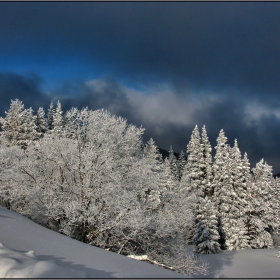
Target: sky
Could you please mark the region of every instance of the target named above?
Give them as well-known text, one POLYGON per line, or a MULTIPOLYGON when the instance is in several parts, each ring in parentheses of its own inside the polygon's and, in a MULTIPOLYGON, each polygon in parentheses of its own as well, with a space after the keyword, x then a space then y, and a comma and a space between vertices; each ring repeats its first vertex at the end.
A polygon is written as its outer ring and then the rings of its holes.
MULTIPOLYGON (((164 268, 144 262, 136 260, 83 243, 41 226, 15 212, 0 206, 0 221, 1 225, 0 230, 0 278, 7 278, 108 278, 128 278, 169 279, 182 278, 186 279, 186 276, 164 268)), ((199 257, 208 263, 208 271, 206 275, 192 275, 191 278, 245 278, 258 279, 279 278, 279 264, 280 260, 277 256, 279 249, 256 249, 225 251, 218 254, 214 254, 200 255, 199 257)), ((191 253, 195 245, 188 245, 186 251, 191 253)))
POLYGON ((216 140, 221 129, 223 129, 232 147, 236 137, 242 154, 247 152, 252 168, 263 158, 273 169, 274 174, 280 172, 280 92, 280 2, 34 2, 0 2, 0 115, 4 116, 9 107, 11 99, 20 99, 27 108, 32 107, 35 111, 41 106, 47 109, 51 101, 61 100, 63 112, 73 107, 81 108, 87 106, 92 110, 104 108, 115 114, 126 118, 129 123, 145 127, 144 142, 153 137, 158 147, 168 150, 171 145, 175 152, 185 151, 195 124, 200 128, 205 125, 215 155, 216 140))

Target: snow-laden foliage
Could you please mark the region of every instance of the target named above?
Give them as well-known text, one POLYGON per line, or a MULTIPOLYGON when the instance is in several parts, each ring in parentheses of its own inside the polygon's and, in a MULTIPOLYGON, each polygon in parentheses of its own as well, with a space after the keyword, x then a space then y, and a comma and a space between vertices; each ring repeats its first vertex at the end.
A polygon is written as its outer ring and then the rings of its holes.
POLYGON ((168 158, 172 174, 177 181, 179 181, 179 170, 178 161, 171 146, 169 151, 169 155, 168 158))
POLYGON ((45 117, 45 112, 43 108, 41 107, 40 107, 37 112, 35 123, 36 125, 36 129, 38 133, 39 138, 42 138, 47 131, 48 130, 48 126, 47 119, 45 117))
POLYGON ((178 162, 177 160, 178 173, 179 181, 181 180, 185 167, 187 162, 185 156, 185 154, 183 150, 182 149, 179 155, 178 162))
MULTIPOLYGON (((55 130, 56 124, 55 113, 53 117, 52 129, 39 138, 29 144, 28 148, 24 150, 17 146, 1 145, 1 203, 7 207, 25 215, 43 225, 86 243, 124 254, 147 254, 157 261, 164 262, 167 266, 174 261, 175 256, 172 252, 181 246, 184 239, 186 226, 190 223, 192 215, 187 198, 183 200, 178 190, 178 181, 174 178, 168 158, 163 161, 152 138, 142 149, 142 136, 145 129, 128 124, 124 118, 114 116, 103 110, 92 111, 87 109, 79 110, 74 108, 66 113, 65 117, 67 121, 59 132, 55 130), (162 258, 164 250, 166 258, 162 258)), ((177 261, 183 260, 185 256, 182 252, 175 257, 177 261)), ((187 271, 187 267, 181 267, 178 271, 187 271)), ((58 102, 58 113, 60 107, 58 102)))
POLYGON ((47 227, 89 244, 126 255, 146 255, 150 261, 186 274, 196 271, 202 271, 206 267, 192 255, 186 255, 185 248, 186 244, 195 244, 195 253, 218 253, 220 249, 235 250, 251 248, 269 248, 277 244, 279 237, 279 202, 280 186, 279 179, 272 178, 272 168, 262 161, 254 168, 251 176, 249 161, 246 152, 242 160, 236 139, 232 148, 228 145, 224 130, 220 131, 217 141, 215 156, 212 160, 212 149, 204 125, 201 135, 197 126, 193 130, 187 149, 188 158, 182 150, 177 160, 171 147, 167 158, 163 159, 153 138, 144 145, 142 139, 144 128, 128 124, 125 119, 112 115, 103 109, 94 111, 85 108, 81 110, 73 108, 64 114, 59 100, 55 109, 51 102, 46 119, 44 109, 40 107, 35 116, 32 108, 24 109, 22 102, 17 100, 11 102, 11 106, 5 117, 0 119, 0 204, 24 215, 47 227))
POLYGON ((195 246, 195 253, 202 253, 207 254, 212 253, 216 253, 220 252, 220 245, 218 241, 220 237, 218 231, 218 226, 217 228, 218 223, 217 214, 210 199, 206 196, 205 198, 200 197, 197 205, 195 230, 194 231, 193 241, 195 246))
POLYGON ((252 198, 252 207, 249 220, 251 244, 252 248, 269 248, 273 247, 273 241, 270 233, 277 231, 279 224, 279 218, 277 215, 277 211, 279 211, 279 203, 277 206, 277 189, 275 188, 274 179, 272 175, 272 167, 270 166, 262 159, 261 161, 257 163, 255 168, 252 169, 253 173, 251 188, 250 190, 252 198))
POLYGON ((25 109, 23 103, 17 99, 11 101, 10 110, 6 112, 6 116, 3 121, 2 126, 3 134, 4 138, 3 140, 7 142, 8 145, 18 145, 22 147, 22 148, 26 148, 32 141, 38 139, 39 135, 37 131, 35 120, 36 117, 33 116, 33 108, 25 109))

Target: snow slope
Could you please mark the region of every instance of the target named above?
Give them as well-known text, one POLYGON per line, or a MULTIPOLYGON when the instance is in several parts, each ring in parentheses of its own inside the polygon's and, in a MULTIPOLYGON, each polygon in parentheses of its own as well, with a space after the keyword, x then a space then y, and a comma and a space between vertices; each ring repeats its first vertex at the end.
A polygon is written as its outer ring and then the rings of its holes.
MULTIPOLYGON (((35 278, 186 278, 185 276, 160 267, 136 260, 92 246, 83 243, 72 239, 58 233, 45 228, 14 212, 6 209, 0 206, 0 278, 26 277, 35 278)), ((197 275, 198 278, 280 278, 280 258, 277 258, 277 249, 257 249, 253 250, 227 251, 218 254, 202 255, 200 256, 210 264, 209 275, 197 275)), ((189 251, 193 250, 193 246, 187 246, 189 251)))
POLYGON ((0 278, 26 277, 35 278, 125 278, 183 278, 184 276, 175 272, 147 263, 136 260, 92 246, 85 244, 43 227, 37 224, 15 212, 6 209, 0 206, 0 278))
POLYGON ((219 254, 203 255, 200 256, 209 263, 210 267, 208 275, 201 275, 196 277, 203 278, 266 278, 280 278, 280 260, 277 256, 278 249, 248 249, 250 250, 227 251, 223 251, 219 254))

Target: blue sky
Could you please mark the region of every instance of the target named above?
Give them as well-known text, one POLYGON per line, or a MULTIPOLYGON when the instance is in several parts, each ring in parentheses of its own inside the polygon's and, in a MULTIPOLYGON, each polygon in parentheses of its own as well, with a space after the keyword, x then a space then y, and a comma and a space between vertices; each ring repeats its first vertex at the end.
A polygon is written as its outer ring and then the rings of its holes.
POLYGON ((172 145, 175 151, 185 150, 192 131, 196 124, 201 128, 205 124, 213 148, 220 129, 224 129, 231 145, 236 137, 242 153, 247 152, 252 166, 263 157, 274 169, 274 173, 280 172, 280 110, 279 106, 280 70, 280 3, 274 2, 110 2, 0 2, 0 99, 0 115, 8 110, 11 99, 19 98, 27 107, 32 106, 36 111, 40 105, 47 109, 50 102, 60 100, 64 111, 74 106, 80 108, 87 106, 92 109, 105 108, 115 114, 126 117, 128 121, 146 128, 145 141, 153 137, 160 148, 168 149, 172 145))

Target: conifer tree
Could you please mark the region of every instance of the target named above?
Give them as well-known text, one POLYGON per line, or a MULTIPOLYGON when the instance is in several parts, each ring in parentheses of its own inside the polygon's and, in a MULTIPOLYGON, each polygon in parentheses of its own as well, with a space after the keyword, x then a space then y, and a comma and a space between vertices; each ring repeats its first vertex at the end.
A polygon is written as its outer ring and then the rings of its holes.
POLYGON ((62 133, 63 128, 63 124, 64 120, 63 119, 63 112, 62 110, 60 101, 58 101, 57 104, 57 106, 54 112, 53 119, 53 131, 59 135, 62 133))
POLYGON ((274 230, 274 233, 280 236, 280 178, 278 177, 276 177, 274 181, 274 186, 276 203, 275 201, 275 213, 277 220, 277 222, 276 220, 277 225, 274 230))
POLYGON ((143 192, 139 194, 139 197, 142 202, 148 203, 152 203, 153 207, 157 207, 159 205, 160 201, 159 181, 160 179, 161 165, 163 161, 162 156, 159 151, 154 140, 151 138, 144 147, 143 150, 143 156, 146 162, 146 166, 151 170, 151 173, 150 173, 145 176, 152 176, 154 180, 150 180, 154 183, 147 186, 143 186, 143 192))
POLYGON ((45 117, 45 112, 43 108, 41 107, 40 107, 37 112, 36 120, 35 122, 40 139, 41 138, 43 137, 44 133, 46 133, 48 129, 48 125, 47 120, 45 117))
POLYGON ((168 157, 171 170, 173 176, 178 182, 179 180, 179 176, 178 161, 171 146, 169 151, 169 155, 168 157))
POLYGON ((183 173, 187 162, 186 159, 185 154, 183 150, 182 149, 179 155, 178 162, 177 160, 178 168, 179 180, 181 180, 182 176, 183 173))
POLYGON ((55 110, 53 106, 53 102, 51 102, 49 107, 47 116, 48 122, 48 128, 49 130, 53 130, 54 126, 54 118, 55 110))
POLYGON ((16 145, 21 139, 21 134, 23 133, 24 129, 24 106, 21 100, 15 99, 16 100, 11 100, 10 108, 8 112, 4 112, 6 113, 6 117, 4 118, 3 123, 2 130, 3 128, 3 134, 6 140, 9 144, 16 145))
POLYGON ((195 227, 193 239, 193 242, 195 246, 194 252, 199 253, 207 254, 220 252, 220 248, 219 239, 220 238, 218 230, 218 223, 217 214, 215 210, 214 206, 208 196, 204 197, 206 198, 201 197, 199 198, 200 202, 197 205, 198 208, 197 211, 195 227))
POLYGON ((196 125, 192 133, 191 138, 187 146, 187 151, 188 155, 187 162, 182 179, 181 185, 185 185, 188 186, 188 184, 186 185, 184 181, 189 180, 190 182, 188 191, 189 195, 193 194, 199 196, 204 196, 204 194, 201 189, 202 182, 204 174, 203 170, 204 166, 203 157, 203 149, 202 149, 200 133, 199 134, 198 126, 196 125))
POLYGON ((231 201, 229 201, 228 193, 231 193, 232 189, 230 170, 230 162, 229 147, 227 143, 227 138, 223 130, 221 130, 217 139, 216 152, 214 159, 215 159, 213 166, 213 174, 214 172, 213 184, 212 186, 214 191, 212 199, 216 208, 218 212, 218 227, 220 235, 220 239, 221 249, 226 249, 226 243, 227 233, 231 226, 229 217, 230 205, 231 201))
POLYGON ((274 197, 275 193, 273 189, 273 184, 272 167, 270 166, 262 159, 261 161, 257 163, 255 168, 252 169, 253 174, 251 190, 250 191, 252 198, 252 206, 251 217, 249 222, 250 232, 250 243, 252 248, 271 248, 273 245, 273 241, 270 233, 272 232, 275 227, 277 227, 277 221, 274 215, 273 207, 275 206, 270 203, 274 200, 273 195, 274 197))
POLYGON ((167 156, 161 165, 160 179, 159 188, 160 192, 163 193, 167 191, 173 191, 177 183, 177 180, 174 174, 173 174, 169 158, 167 156))
POLYGON ((23 130, 21 134, 20 135, 20 139, 18 143, 22 146, 20 147, 26 148, 32 141, 40 139, 39 138, 39 134, 37 131, 36 120, 36 116, 33 115, 33 110, 34 109, 30 108, 23 111, 23 130))
POLYGON ((249 197, 249 193, 247 189, 244 185, 245 177, 244 179, 243 168, 244 166, 241 158, 241 154, 238 145, 237 140, 235 138, 234 147, 230 149, 230 154, 231 170, 230 179, 232 187, 228 195, 228 201, 229 207, 228 220, 231 225, 226 233, 227 234, 226 243, 226 247, 230 250, 248 249, 249 245, 248 242, 249 238, 245 227, 246 213, 246 209, 249 197))
POLYGON ((213 174, 212 167, 212 148, 208 138, 206 129, 205 124, 202 128, 202 132, 201 139, 202 146, 203 160, 204 164, 203 169, 204 174, 202 182, 202 188, 204 193, 204 197, 207 196, 212 196, 213 192, 212 187, 213 174))

